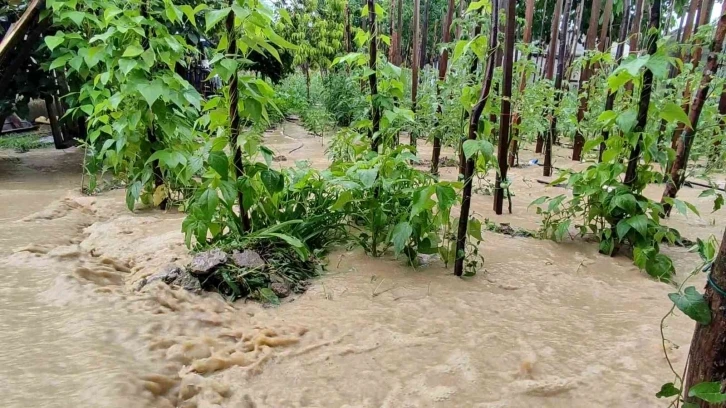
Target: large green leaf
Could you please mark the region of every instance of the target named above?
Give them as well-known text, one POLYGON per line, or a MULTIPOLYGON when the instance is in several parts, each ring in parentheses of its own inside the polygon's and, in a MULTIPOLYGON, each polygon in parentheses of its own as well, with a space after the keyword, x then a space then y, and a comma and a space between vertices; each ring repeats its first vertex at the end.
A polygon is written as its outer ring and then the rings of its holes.
POLYGON ((377 167, 372 169, 359 169, 356 173, 359 179, 365 188, 371 188, 374 184, 378 175, 378 171, 377 167))
POLYGON ((150 108, 158 98, 162 95, 163 91, 163 84, 158 81, 154 81, 147 84, 138 85, 138 89, 141 94, 147 102, 150 108))
POLYGON ((668 295, 671 300, 676 306, 680 310, 685 314, 700 324, 707 325, 711 322, 711 311, 702 294, 697 291, 695 287, 689 286, 684 291, 684 293, 671 293, 668 295))
POLYGON ((44 37, 44 41, 48 48, 48 49, 52 51, 60 45, 65 41, 65 39, 62 32, 59 32, 57 35, 53 36, 48 36, 44 37))
POLYGON ((208 188, 203 191, 198 200, 198 204, 201 211, 204 216, 206 220, 211 220, 215 213, 217 209, 219 202, 219 198, 216 189, 208 188))
POLYGON ((695 397, 707 402, 715 404, 726 402, 726 395, 721 392, 721 382, 703 382, 693 386, 689 389, 688 394, 691 397, 695 397))
POLYGON ((131 45, 127 47, 122 56, 124 58, 132 58, 141 55, 144 51, 144 50, 141 46, 137 45, 131 45))
POLYGON ((628 224, 639 233, 644 237, 647 235, 648 223, 649 221, 647 216, 643 214, 638 215, 634 216, 627 219, 628 224))
POLYGON ((232 8, 227 7, 219 10, 209 10, 205 12, 205 19, 206 31, 208 31, 228 15, 232 8))
POLYGON ((457 197, 456 192, 451 186, 438 184, 440 185, 436 185, 436 194, 437 198, 438 206, 442 210, 451 208, 457 201, 457 197))
POLYGON ((284 190, 284 179, 282 175, 278 171, 274 170, 268 168, 260 172, 260 177, 265 187, 271 195, 284 190))
POLYGON ((411 235, 413 231, 411 225, 407 222, 399 222, 394 228, 392 232, 391 242, 394 244, 394 248, 396 255, 402 252, 411 235))
POLYGON ((215 151, 209 153, 208 160, 210 167, 216 171, 220 176, 222 180, 226 180, 228 176, 229 163, 227 155, 222 151, 215 151))
POLYGON ((685 124, 689 128, 691 128, 691 122, 688 116, 682 108, 682 107, 675 103, 670 102, 665 104, 659 111, 659 116, 660 118, 672 123, 675 122, 679 122, 685 124))

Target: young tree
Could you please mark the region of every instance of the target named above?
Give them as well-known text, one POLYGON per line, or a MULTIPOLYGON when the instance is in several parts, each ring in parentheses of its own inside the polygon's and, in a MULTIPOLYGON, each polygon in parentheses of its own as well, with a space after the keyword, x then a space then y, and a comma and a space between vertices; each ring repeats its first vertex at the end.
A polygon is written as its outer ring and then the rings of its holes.
POLYGON ((672 206, 667 202, 666 198, 675 198, 678 191, 685 180, 685 174, 690 153, 694 140, 699 119, 704 105, 708 96, 711 82, 714 76, 719 69, 719 55, 723 47, 723 43, 726 35, 726 1, 723 8, 710 48, 710 52, 705 66, 698 92, 695 94, 689 115, 690 124, 686 124, 686 130, 678 140, 675 159, 670 172, 670 177, 667 181, 663 195, 664 209, 667 216, 670 212, 672 206))
MULTIPOLYGON (((646 67, 643 75, 642 84, 642 88, 639 101, 636 125, 634 129, 635 134, 638 134, 638 138, 629 158, 624 179, 624 184, 631 187, 637 182, 637 167, 639 162, 642 149, 643 139, 643 133, 645 130, 653 83, 653 73, 650 68, 646 67)), ((657 51, 657 42, 660 32, 660 0, 654 0, 650 10, 649 35, 647 41, 647 46, 648 54, 653 56, 657 51)))
MULTIPOLYGON (((413 43, 412 72, 411 94, 412 110, 414 113, 416 110, 418 87, 419 63, 420 59, 419 56, 420 48, 419 50, 420 29, 419 25, 420 7, 420 0, 414 0, 413 21, 413 43)), ((416 146, 416 135, 413 129, 410 133, 410 146, 416 146)))
MULTIPOLYGON (((583 67, 580 76, 578 89, 579 99, 579 106, 577 116, 578 125, 583 121, 585 113, 588 108, 588 100, 584 92, 591 74, 592 67, 589 64, 583 67)), ((588 29, 586 37, 585 46, 585 50, 594 50, 600 11, 600 0, 593 0, 588 29)), ((573 148, 573 152, 572 161, 580 161, 585 140, 579 126, 577 127, 573 148)))
POLYGON ((369 135, 371 145, 371 149, 374 153, 378 151, 380 123, 380 107, 377 100, 378 89, 377 88, 377 77, 376 73, 377 65, 377 34, 376 17, 375 0, 367 0, 368 12, 368 24, 370 36, 369 45, 369 65, 371 72, 369 75, 369 82, 371 98, 371 128, 369 135))
POLYGON ((496 214, 502 214, 504 191, 501 183, 507 183, 507 169, 508 171, 507 159, 509 147, 509 136, 511 124, 511 108, 512 82, 514 59, 515 26, 516 22, 516 0, 507 0, 506 7, 506 25, 502 83, 501 108, 498 147, 498 156, 499 172, 496 174, 493 205, 496 214))
POLYGON ((722 388, 721 384, 726 380, 726 339, 726 297, 721 293, 726 287, 726 230, 723 235, 719 252, 711 268, 709 283, 706 287, 704 295, 705 301, 709 308, 711 320, 707 325, 697 323, 691 343, 685 380, 686 387, 683 393, 686 402, 692 407, 706 408, 711 407, 722 407, 723 404, 716 403, 712 404, 704 400, 688 396, 691 389, 697 384, 708 382, 717 384, 716 391, 720 395, 722 388))
MULTIPOLYGON (((468 137, 468 141, 472 143, 476 141, 477 137, 477 128, 484 108, 489 97, 491 90, 495 64, 495 55, 493 51, 497 46, 498 24, 497 25, 498 9, 498 5, 496 1, 492 1, 492 16, 490 28, 489 45, 488 56, 479 99, 472 109, 469 119, 468 137)), ((476 154, 473 154, 466 159, 466 163, 464 175, 464 184, 462 192, 462 201, 457 233, 455 268, 455 276, 462 276, 464 268, 466 241, 467 230, 468 228, 474 170, 475 166, 476 154)))
MULTIPOLYGON (((515 165, 515 161, 518 156, 518 140, 519 127, 521 123, 521 116, 519 112, 516 112, 513 121, 514 126, 512 130, 513 134, 508 161, 508 165, 511 167, 515 165)), ((528 44, 531 42, 532 32, 532 24, 534 13, 534 0, 526 0, 525 19, 525 26, 522 40, 524 44, 528 44)), ((523 71, 520 80, 519 93, 521 99, 527 84, 527 73, 523 71)), ((529 55, 527 55, 527 59, 529 59, 529 55)))
MULTIPOLYGON (((620 25, 618 44, 616 50, 615 65, 619 65, 623 57, 625 42, 627 38, 629 13, 630 5, 630 0, 624 0, 623 7, 623 16, 620 25)), ((617 92, 614 90, 609 90, 606 98, 605 111, 608 111, 613 109, 617 92)), ((609 137, 609 130, 605 129, 603 132, 603 142, 601 142, 598 157, 598 161, 602 161, 602 156, 606 148, 605 141, 607 141, 609 137)))
MULTIPOLYGON (((557 0, 555 7, 554 16, 552 20, 551 37, 550 39, 549 50, 546 62, 545 75, 546 79, 551 80, 553 79, 557 39, 559 26, 558 26, 562 8, 562 0, 557 0)), ((544 161, 543 176, 551 176, 551 169, 552 139, 551 135, 546 134, 542 136, 541 142, 538 137, 536 152, 541 152, 544 144, 544 161)), ((554 113, 554 105, 550 113, 552 117, 554 113)))
MULTIPOLYGON (((450 31, 455 5, 454 0, 449 0, 446 16, 442 25, 443 43, 450 43, 450 31)), ((440 135, 434 135, 431 169, 431 173, 438 176, 438 169, 441 147, 441 139, 440 135)), ((448 50, 444 48, 439 64, 439 80, 443 82, 445 80, 448 66, 448 50)), ((440 115, 442 111, 441 103, 439 104, 437 110, 440 115)), ((437 84, 437 98, 440 94, 440 90, 437 84)))

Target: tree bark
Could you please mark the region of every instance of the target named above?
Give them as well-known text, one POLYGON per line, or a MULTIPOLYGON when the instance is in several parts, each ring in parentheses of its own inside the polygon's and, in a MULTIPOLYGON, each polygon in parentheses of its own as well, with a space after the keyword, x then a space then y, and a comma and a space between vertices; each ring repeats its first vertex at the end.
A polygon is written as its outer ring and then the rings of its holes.
POLYGON ((723 42, 726 37, 726 7, 724 7, 715 32, 713 40, 710 47, 710 51, 698 91, 695 95, 689 115, 689 119, 691 123, 686 129, 681 138, 679 138, 676 151, 676 156, 670 172, 670 178, 667 182, 663 196, 663 205, 666 215, 670 215, 671 205, 665 202, 666 197, 675 198, 678 191, 682 185, 685 179, 685 174, 690 153, 698 126, 698 122, 710 88, 710 84, 719 68, 719 55, 723 47, 723 42))
MULTIPOLYGON (((624 184, 631 188, 637 181, 637 168, 640 158, 640 154, 642 150, 643 133, 646 127, 648 110, 652 91, 653 77, 652 71, 647 67, 643 75, 642 86, 638 108, 637 121, 634 132, 639 134, 636 144, 631 152, 624 179, 624 184)), ((647 45, 648 54, 652 55, 656 53, 657 49, 657 41, 659 37, 660 29, 660 0, 654 0, 650 10, 649 35, 647 45)))
MULTIPOLYGON (((238 104, 239 100, 238 89, 238 74, 236 69, 230 78, 229 93, 230 138, 229 143, 231 148, 234 152, 233 159, 233 169, 232 174, 233 180, 237 180, 239 176, 244 175, 244 168, 241 148, 238 144, 238 139, 240 127, 240 119, 238 111, 238 104)), ((235 16, 233 12, 229 12, 226 21, 226 27, 228 38, 227 54, 236 58, 237 50, 234 22, 235 16)), ((251 222, 247 211, 244 207, 244 196, 241 190, 238 190, 238 202, 243 233, 251 231, 251 222)))
MULTIPOLYGON (((588 108, 588 98, 583 96, 584 91, 588 84, 592 68, 592 66, 583 66, 580 76, 579 84, 578 88, 579 104, 577 116, 578 127, 576 131, 573 147, 572 161, 580 161, 582 157, 582 150, 584 146, 585 140, 584 136, 581 131, 579 125, 584 118, 584 115, 588 108)), ((601 0, 593 0, 588 30, 586 37, 585 49, 594 51, 598 25, 601 0)), ((610 5, 610 9, 612 9, 612 0, 608 0, 608 4, 610 5)))
POLYGON ((505 43, 503 61, 501 108, 498 148, 498 157, 499 171, 496 175, 495 182, 493 206, 496 214, 502 214, 504 193, 502 182, 507 182, 507 169, 508 171, 507 159, 509 148, 509 136, 511 125, 511 103, 514 55, 515 32, 516 16, 516 0, 507 0, 505 43))
MULTIPOLYGON (((512 139, 510 151, 508 159, 508 166, 513 167, 518 158, 518 143, 519 127, 521 123, 521 115, 516 111, 513 121, 514 126, 512 130, 512 139)), ((528 44, 531 42, 532 32, 532 25, 534 14, 534 0, 526 0, 525 17, 525 26, 522 40, 524 44, 528 44)), ((522 98, 527 82, 527 76, 526 72, 522 72, 519 87, 519 97, 522 98)), ((527 60, 530 57, 528 53, 527 60)))
MULTIPOLYGON (((450 42, 450 29, 453 18, 454 9, 455 5, 454 0, 448 0, 447 12, 442 27, 442 42, 446 43, 450 42)), ((431 169, 432 175, 438 175, 438 169, 441 147, 441 137, 438 135, 434 135, 431 169)), ((448 65, 448 50, 444 48, 439 64, 439 81, 445 81, 448 65)), ((441 115, 442 111, 442 104, 438 104, 437 110, 441 115)), ((437 84, 437 97, 440 97, 440 90, 437 84)))
MULTIPOLYGON (((413 17, 413 45, 412 82, 411 86, 412 110, 415 114, 416 110, 418 86, 419 64, 420 59, 419 52, 420 52, 419 45, 420 29, 419 25, 420 7, 420 0, 414 0, 413 17)), ((417 136, 414 131, 410 131, 410 146, 416 146, 416 140, 417 136)))
MULTIPOLYGON (((637 52, 640 38, 640 29, 642 16, 644 5, 644 0, 637 0, 636 5, 635 14, 632 21, 631 26, 630 34, 629 54, 637 52)), ((697 1, 699 0, 692 0, 697 1)))
POLYGON ((398 0, 397 5, 397 26, 396 35, 397 39, 396 44, 396 58, 397 66, 401 65, 403 61, 402 56, 402 38, 403 22, 402 18, 403 6, 403 0, 398 0))
MULTIPOLYGON (((498 5, 495 0, 492 4, 492 21, 490 26, 489 47, 489 51, 479 99, 473 109, 469 119, 468 140, 476 140, 477 136, 476 131, 485 105, 490 94, 495 64, 495 54, 492 52, 497 45, 497 37, 498 25, 496 24, 498 13, 498 5)), ((457 246, 455 264, 455 276, 462 276, 464 268, 467 229, 468 225, 472 190, 472 185, 476 156, 471 156, 466 162, 464 177, 464 186, 462 192, 462 201, 457 234, 457 246)))
POLYGON ((611 18, 612 18, 613 4, 613 0, 607 0, 603 14, 602 22, 598 45, 598 50, 603 53, 607 48, 607 42, 609 34, 611 18))
MULTIPOLYGON (((630 4, 630 0, 624 0, 623 8, 624 12, 620 25, 618 44, 616 49, 615 66, 619 65, 623 57, 625 44, 627 38, 628 28, 628 23, 630 4)), ((612 110, 614 106, 614 103, 617 92, 614 90, 609 92, 606 98, 605 111, 612 110)), ((609 137, 609 130, 603 130, 603 142, 601 142, 598 157, 598 161, 601 162, 603 153, 606 147, 605 142, 609 137)))
MULTIPOLYGON (((708 408, 723 407, 725 404, 710 404, 700 399, 688 396, 688 390, 695 385, 704 382, 717 382, 722 384, 721 390, 726 379, 726 298, 714 290, 711 284, 707 284, 705 290, 704 297, 710 309, 712 319, 709 325, 696 324, 694 334, 691 343, 685 380, 685 388, 683 394, 686 402, 692 403, 701 408, 708 408)), ((711 279, 719 288, 726 288, 726 230, 721 242, 719 252, 710 272, 711 279)))
POLYGON ((420 69, 423 69, 427 60, 427 48, 428 32, 429 14, 430 4, 431 0, 425 0, 424 12, 423 21, 423 26, 421 32, 420 60, 420 69))
POLYGON ((368 23, 370 36, 369 45, 369 66, 372 72, 369 75, 369 82, 371 97, 371 119, 372 123, 369 135, 372 152, 378 152, 380 137, 379 133, 380 127, 380 108, 378 105, 377 96, 378 92, 377 85, 377 28, 376 23, 375 0, 367 0, 368 10, 369 10, 368 19, 368 23))

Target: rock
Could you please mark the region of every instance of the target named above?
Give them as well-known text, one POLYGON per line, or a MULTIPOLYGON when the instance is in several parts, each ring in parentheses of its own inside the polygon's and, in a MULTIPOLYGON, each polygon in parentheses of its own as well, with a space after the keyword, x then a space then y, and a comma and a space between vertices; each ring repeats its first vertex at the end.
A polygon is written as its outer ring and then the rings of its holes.
POLYGON ((241 252, 235 250, 231 257, 234 264, 240 267, 245 268, 250 268, 254 269, 257 268, 261 269, 265 267, 265 262, 260 256, 257 252, 250 250, 245 250, 241 252))
POLYGON ((136 292, 140 290, 145 286, 155 281, 160 281, 170 286, 177 286, 189 291, 197 293, 201 291, 201 284, 198 278, 188 272, 175 264, 169 264, 161 271, 146 278, 141 279, 137 284, 135 288, 136 292))
POLYGON ((186 271, 183 271, 182 275, 176 280, 171 284, 177 286, 194 293, 200 293, 202 290, 201 283, 197 277, 186 271))
POLYGON ((420 266, 426 266, 437 260, 439 256, 436 254, 429 255, 427 254, 417 254, 417 264, 420 266))
POLYGON ((283 162, 287 161, 287 157, 283 155, 277 155, 279 156, 274 156, 272 159, 273 162, 283 162))
POLYGON ((163 270, 147 278, 147 284, 157 280, 160 280, 169 285, 170 285, 181 276, 183 272, 184 272, 182 268, 175 264, 167 264, 163 270))
POLYGON ((213 250, 202 252, 195 255, 190 264, 190 272, 195 275, 207 275, 214 271, 219 266, 227 262, 228 257, 226 253, 218 249, 213 249, 213 250))
POLYGON ((291 294, 291 290, 287 284, 283 283, 271 283, 270 288, 273 292, 279 298, 283 298, 287 297, 291 294))

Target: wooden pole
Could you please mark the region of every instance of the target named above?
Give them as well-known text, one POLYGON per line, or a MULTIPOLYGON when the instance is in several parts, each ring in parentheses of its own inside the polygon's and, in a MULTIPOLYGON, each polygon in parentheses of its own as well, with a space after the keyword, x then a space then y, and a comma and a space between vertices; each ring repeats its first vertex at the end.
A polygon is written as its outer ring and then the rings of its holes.
POLYGON ((376 21, 375 0, 367 0, 368 10, 368 23, 370 36, 369 45, 369 67, 372 71, 369 75, 369 83, 371 95, 371 117, 372 125, 369 134, 372 152, 378 152, 378 148, 380 140, 379 129, 380 131, 380 108, 376 100, 378 91, 377 86, 377 30, 376 21))
MULTIPOLYGON (((447 12, 442 27, 442 33, 443 37, 442 42, 446 43, 450 42, 450 29, 453 18, 455 4, 454 0, 448 0, 447 12)), ((438 175, 438 169, 441 147, 441 139, 440 135, 434 134, 431 170, 432 175, 438 175)), ((444 48, 439 64, 439 81, 443 82, 445 80, 448 66, 448 50, 444 48)), ((442 108, 441 104, 438 104, 437 110, 440 115, 442 112, 442 108)), ((440 97, 440 89, 437 84, 437 97, 440 97)))
MULTIPOLYGON (((518 145, 519 127, 521 123, 521 115, 517 112, 516 112, 513 120, 514 126, 512 130, 513 137, 512 138, 511 147, 508 159, 508 166, 513 167, 518 158, 518 145)), ((526 0, 525 17, 525 26, 522 40, 524 44, 528 44, 531 42, 532 32, 532 25, 534 13, 534 0, 526 0)), ((520 78, 519 91, 519 97, 522 98, 527 84, 527 73, 523 71, 520 78)), ((529 58, 529 53, 526 57, 529 58)))
MULTIPOLYGON (((411 95, 412 101, 412 111, 416 112, 418 85, 419 66, 420 56, 419 57, 420 50, 419 45, 420 29, 419 25, 420 7, 420 0, 414 0, 413 21, 413 35, 412 80, 411 88, 412 87, 411 95)), ((414 131, 410 131, 410 146, 416 146, 416 135, 414 131)))
MULTIPOLYGON (((558 69, 554 85, 555 91, 555 99, 554 106, 559 105, 562 97, 562 82, 564 71, 566 42, 567 26, 569 22, 569 16, 570 12, 571 0, 566 0, 562 20, 562 24, 560 30, 560 41, 558 54, 560 55, 558 62, 558 69)), ((543 176, 551 176, 552 172, 552 165, 551 161, 552 153, 552 143, 556 138, 557 116, 553 114, 550 130, 550 135, 546 144, 545 159, 543 172, 543 176)))

